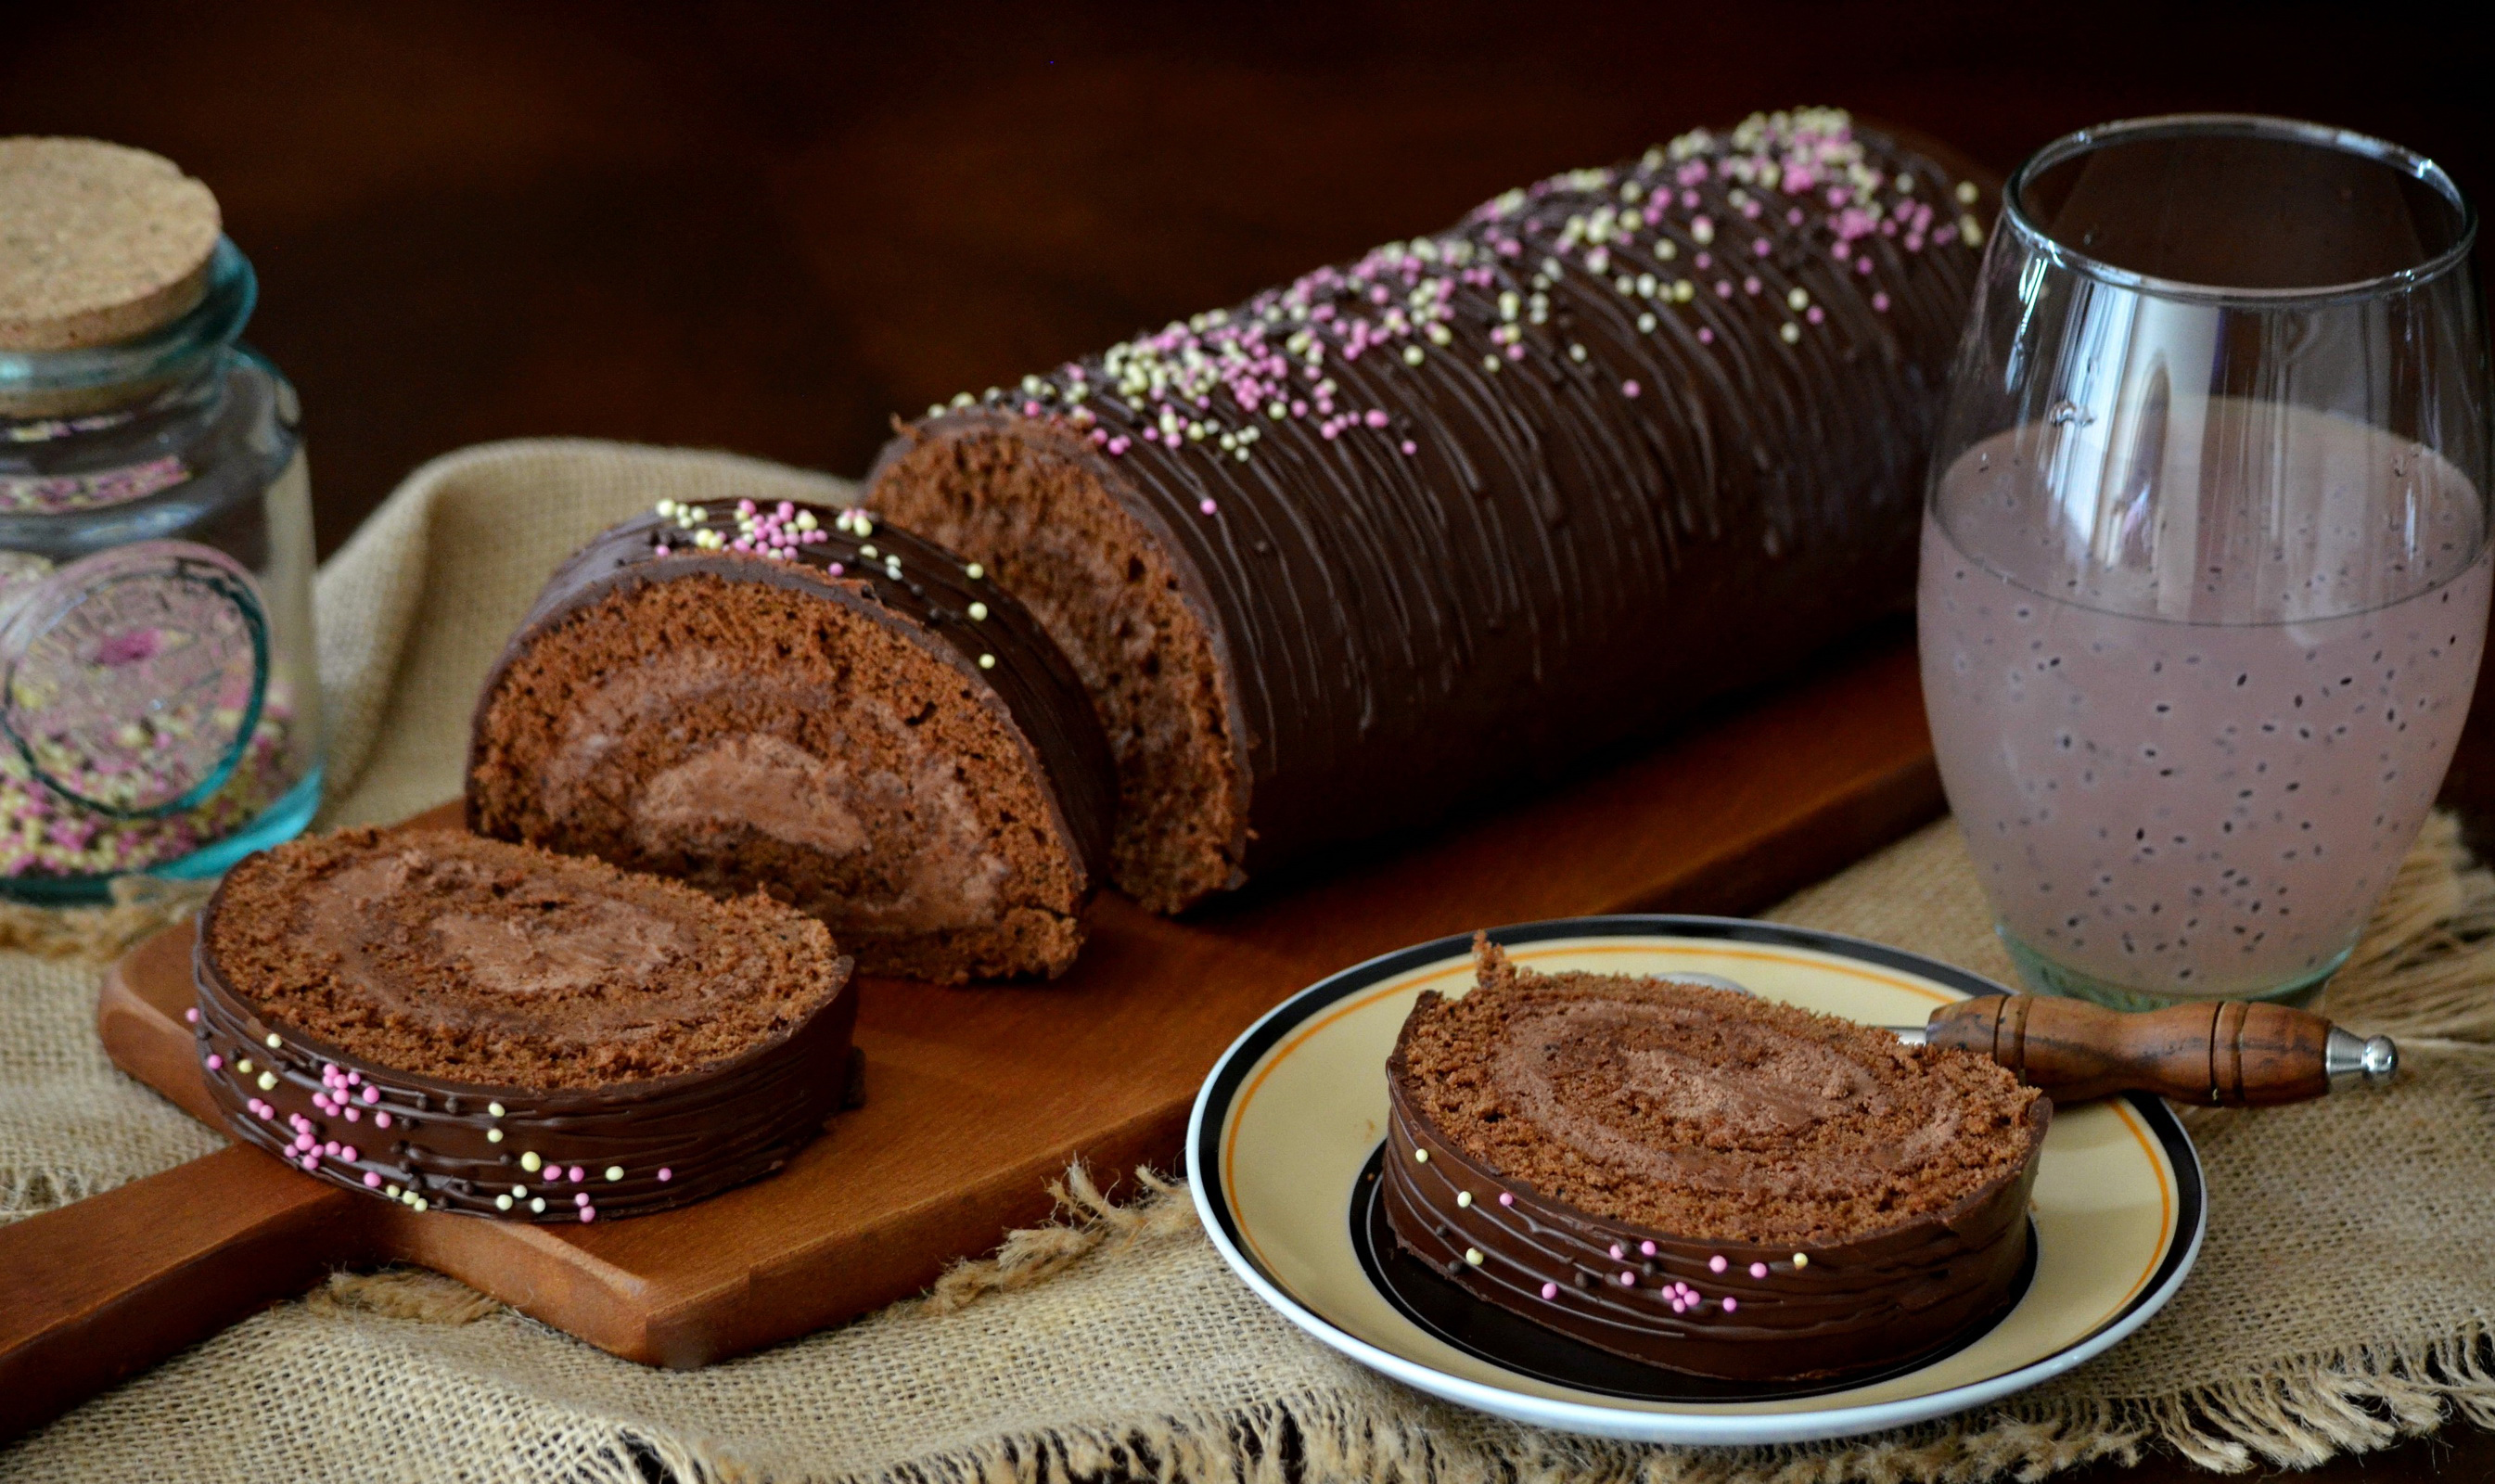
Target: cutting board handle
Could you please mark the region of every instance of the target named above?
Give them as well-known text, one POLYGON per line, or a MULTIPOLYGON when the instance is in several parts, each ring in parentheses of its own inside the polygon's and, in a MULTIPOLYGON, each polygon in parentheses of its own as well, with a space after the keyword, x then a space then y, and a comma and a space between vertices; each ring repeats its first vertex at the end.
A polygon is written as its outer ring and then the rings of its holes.
POLYGON ((313 1179, 252 1147, 231 1146, 189 1163, 0 1227, 0 1443, 20 1436, 127 1376, 280 1299, 297 1296, 332 1267, 369 1259, 368 1213, 382 1204, 313 1179))

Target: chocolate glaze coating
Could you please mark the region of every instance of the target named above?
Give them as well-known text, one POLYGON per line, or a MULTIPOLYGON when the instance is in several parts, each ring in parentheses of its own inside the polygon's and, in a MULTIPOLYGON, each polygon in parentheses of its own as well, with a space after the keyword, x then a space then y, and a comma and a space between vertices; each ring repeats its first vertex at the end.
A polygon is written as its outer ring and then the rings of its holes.
POLYGON ((1397 244, 924 419, 884 450, 878 472, 924 440, 1007 431, 1086 465, 1166 551, 1214 643, 1248 801, 1231 855, 1252 872, 1328 844, 1429 822, 1501 781, 1549 775, 1793 666, 1829 642, 1910 602, 1924 469, 1996 195, 1991 184, 1827 110, 1692 135, 1614 169, 1570 172, 1496 199, 1446 232, 1397 244), (1191 380, 1190 361, 1243 372, 1191 380))
POLYGON ((222 886, 202 913, 194 963, 199 1017, 194 1031, 208 1091, 232 1133, 328 1182, 378 1196, 411 1190, 426 1207, 514 1221, 579 1223, 575 1195, 587 1193, 597 1220, 623 1219, 681 1206, 773 1173, 821 1132, 833 1113, 853 1100, 856 992, 842 959, 843 985, 792 1031, 720 1065, 688 1074, 584 1089, 539 1090, 468 1086, 379 1067, 295 1031, 264 1021, 238 997, 206 948, 224 895, 222 886), (358 1073, 354 1123, 315 1106, 329 1068, 358 1073), (516 1186, 529 1191, 505 1212, 494 1203, 516 1186), (310 1132, 316 1147, 306 1155, 293 1149, 298 1128, 310 1132), (356 1159, 325 1153, 330 1142, 354 1149, 356 1159), (523 1167, 531 1152, 543 1162, 539 1172, 523 1167), (250 1108, 254 1098, 272 1109, 265 1119, 250 1108), (204 1069, 209 1055, 221 1057, 221 1067, 204 1069), (525 1201, 543 1198, 541 1213, 525 1201))
MULTIPOLYGON (((544 633, 621 587, 697 574, 808 592, 844 605, 947 662, 1026 748, 1035 775, 1047 782, 1056 828, 1094 886, 1105 879, 1116 800, 1114 767, 1090 700, 1067 660, 1023 606, 992 583, 968 576, 961 557, 896 527, 877 523, 865 537, 834 525, 840 512, 829 507, 799 505, 816 517, 823 538, 784 558, 693 547, 693 531, 654 513, 637 516, 601 534, 558 569, 508 644, 478 695, 467 765, 472 776, 481 760, 486 715, 511 663, 544 633), (974 622, 968 613, 972 603, 984 603, 988 616, 974 622)), ((732 504, 719 501, 698 525, 732 541, 738 533, 732 504)), ((477 824, 472 798, 468 823, 477 824)))
MULTIPOLYGON (((1686 1238, 1589 1215, 1490 1169, 1443 1135, 1408 1096, 1398 1057, 1390 1067, 1390 1115, 1382 1175, 1385 1214, 1400 1245, 1480 1298, 1564 1335, 1626 1357, 1689 1374, 1732 1379, 1793 1379, 1841 1376, 1921 1353, 1998 1316, 2008 1306, 2031 1238, 2027 1212, 2038 1161, 2033 1158, 1947 1211, 1854 1241, 1771 1246, 1686 1238), (1685 1283, 1699 1299, 1676 1314, 1667 1286, 1685 1283), (1752 1263, 1767 1263, 1767 1277, 1751 1277, 1752 1263)), ((2028 1116, 2042 1123, 2051 1106, 2040 1099, 2028 1116)))

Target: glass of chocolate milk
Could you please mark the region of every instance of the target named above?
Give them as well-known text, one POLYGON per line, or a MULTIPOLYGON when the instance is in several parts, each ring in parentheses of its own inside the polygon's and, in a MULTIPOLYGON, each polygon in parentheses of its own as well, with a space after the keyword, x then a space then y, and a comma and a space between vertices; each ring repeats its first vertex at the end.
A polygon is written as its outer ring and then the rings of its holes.
POLYGON ((2130 1008, 2213 998, 2307 1001, 2345 960, 2438 794, 2478 675, 2489 606, 2487 356, 2471 209, 2441 168, 2393 144, 2315 125, 2252 116, 2196 115, 2114 123, 2057 139, 2021 167, 2006 190, 1933 464, 1922 543, 1919 616, 1923 679, 1944 784, 2013 956, 2032 987, 2130 1008))

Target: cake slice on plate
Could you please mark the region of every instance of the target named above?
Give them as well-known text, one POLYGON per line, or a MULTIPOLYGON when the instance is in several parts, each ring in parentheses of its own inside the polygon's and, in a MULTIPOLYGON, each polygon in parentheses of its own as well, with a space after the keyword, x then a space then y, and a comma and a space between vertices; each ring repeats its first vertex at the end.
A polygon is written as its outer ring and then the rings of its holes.
POLYGON ((1384 1207, 1399 1244, 1482 1299, 1602 1349, 1680 1372, 1740 1380, 1839 1376, 1912 1358, 1985 1327, 2013 1303, 2030 1240, 2026 1209, 2051 1104, 2000 1067, 1969 1053, 1905 1045, 1886 1032, 1725 989, 1673 979, 1525 970, 1477 936, 1478 983, 1459 999, 1423 992, 1390 1057, 1391 1110, 1384 1161, 1384 1207))

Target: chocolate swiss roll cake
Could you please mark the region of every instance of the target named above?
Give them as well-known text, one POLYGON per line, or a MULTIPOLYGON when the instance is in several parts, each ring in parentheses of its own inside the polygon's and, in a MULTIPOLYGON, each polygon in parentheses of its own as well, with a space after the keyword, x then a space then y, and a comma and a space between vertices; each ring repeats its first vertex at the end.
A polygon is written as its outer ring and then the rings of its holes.
POLYGON ((1082 672, 1117 755, 1121 794, 1114 879, 1148 907, 1170 912, 1319 846, 1434 820, 1497 783, 1563 768, 1794 666, 1818 648, 1910 601, 1922 474, 1995 196, 1989 188, 1833 110, 1803 110, 1685 136, 1623 165, 1565 173, 1495 198, 1450 230, 1402 242, 931 414, 885 448, 865 503, 982 563, 1026 602, 1082 672))
POLYGON ((1921 1355, 1989 1323, 2013 1302, 2031 1240, 2026 1209, 2051 1104, 1987 1058, 1901 1043, 1886 1032, 1722 989, 1666 979, 1524 971, 1477 938, 1478 984, 1460 999, 1422 994, 1388 1062, 1391 1108, 1383 1163, 1384 1209, 1399 1245, 1481 1298, 1568 1337, 1639 1361, 1708 1377, 1763 1380, 1844 1376, 1921 1355))
POLYGON ((209 1091, 234 1132, 322 1178, 411 1206, 541 1222, 583 1222, 641 1215, 693 1201, 774 1172, 819 1132, 850 1092, 855 1000, 848 970, 821 924, 760 897, 724 903, 677 883, 455 831, 363 829, 302 839, 244 860, 223 881, 200 919, 193 1023, 209 1091))
POLYGON ((822 920, 864 971, 943 981, 1063 972, 1083 943, 1082 909, 1105 871, 1115 797, 1112 760, 1079 679, 1046 632, 976 564, 851 510, 739 502, 703 508, 669 504, 599 536, 553 576, 489 679, 476 712, 466 796, 472 829, 672 877, 724 897, 760 890, 822 920))

